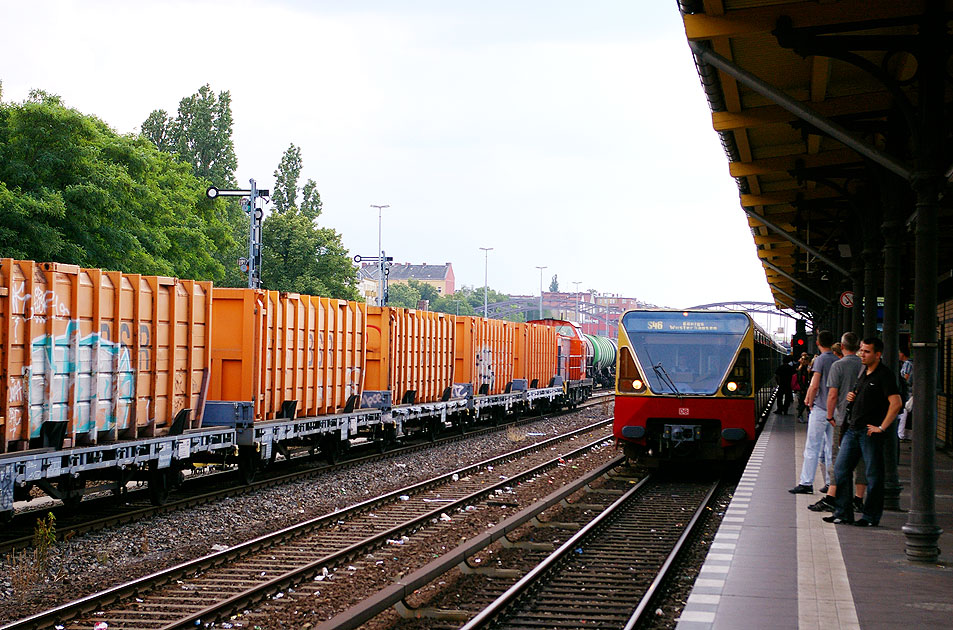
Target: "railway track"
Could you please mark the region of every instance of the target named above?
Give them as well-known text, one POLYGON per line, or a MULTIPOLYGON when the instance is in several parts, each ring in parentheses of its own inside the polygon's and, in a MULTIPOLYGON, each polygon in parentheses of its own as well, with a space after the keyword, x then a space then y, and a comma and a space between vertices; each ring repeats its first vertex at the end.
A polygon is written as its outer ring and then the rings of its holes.
MULTIPOLYGON (((492 533, 462 546, 446 561, 437 561, 318 626, 316 630, 343 630, 356 628, 373 619, 372 628, 386 628, 466 628, 634 628, 639 624, 655 593, 715 491, 716 483, 675 482, 646 478, 624 492, 610 483, 602 491, 604 507, 601 511, 590 493, 573 503, 571 522, 547 522, 548 529, 530 528, 515 542, 492 533), (506 541, 501 552, 485 549, 494 540, 506 541), (544 552, 547 540, 562 541, 554 552, 544 552), (599 514, 585 524, 577 522, 587 511, 599 514), (458 559, 471 559, 462 565, 458 559)), ((499 524, 498 530, 509 530, 539 520, 540 509, 552 507, 552 501, 543 501, 499 524)), ((565 518, 565 511, 553 518, 565 518)))
MULTIPOLYGON (((375 548, 398 543, 419 528, 441 524, 449 511, 469 509, 546 470, 560 466, 561 459, 545 453, 546 463, 499 480, 499 469, 533 452, 549 452, 562 436, 430 480, 230 548, 9 624, 3 629, 44 628, 65 624, 68 628, 89 628, 104 621, 111 628, 166 628, 189 627, 223 617, 303 581, 327 574, 329 570, 356 559, 375 548)), ((607 437, 603 437, 563 456, 572 457, 606 444, 607 437)))
MULTIPOLYGON (((241 484, 238 480, 238 471, 232 470, 201 474, 189 479, 176 494, 174 499, 158 506, 150 504, 148 489, 133 490, 118 496, 105 496, 85 500, 74 506, 54 505, 18 513, 11 523, 4 526, 0 538, 0 554, 32 545, 35 520, 51 511, 56 519, 56 531, 60 541, 85 533, 215 501, 256 491, 379 460, 400 458, 408 454, 432 447, 521 426, 540 419, 535 416, 521 418, 504 424, 480 427, 466 432, 443 436, 433 440, 425 440, 379 452, 370 445, 355 447, 352 452, 357 456, 332 464, 315 464, 315 458, 304 455, 285 461, 262 474, 261 478, 249 484, 241 484)), ((612 392, 605 392, 594 396, 574 410, 551 415, 555 417, 577 412, 581 409, 605 404, 611 400, 612 392)))

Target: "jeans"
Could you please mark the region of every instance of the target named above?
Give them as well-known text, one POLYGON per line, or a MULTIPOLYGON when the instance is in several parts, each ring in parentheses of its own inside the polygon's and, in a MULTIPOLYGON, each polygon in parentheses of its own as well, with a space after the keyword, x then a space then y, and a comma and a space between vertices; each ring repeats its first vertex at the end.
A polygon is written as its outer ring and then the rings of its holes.
POLYGON ((803 463, 799 481, 801 485, 813 485, 816 472, 819 461, 824 462, 822 468, 825 485, 830 485, 830 474, 829 467, 831 463, 831 454, 833 435, 833 427, 826 420, 827 412, 816 404, 811 410, 809 415, 806 440, 803 455, 803 463))
POLYGON ((777 410, 782 413, 786 414, 792 402, 793 392, 788 388, 784 389, 779 387, 777 397, 777 410))
POLYGON ((837 485, 835 515, 848 520, 853 520, 853 471, 859 459, 863 458, 866 467, 867 489, 862 517, 874 525, 878 525, 883 513, 884 491, 883 483, 884 479, 883 466, 884 434, 867 435, 865 427, 861 429, 849 428, 841 444, 835 467, 835 481, 837 485))

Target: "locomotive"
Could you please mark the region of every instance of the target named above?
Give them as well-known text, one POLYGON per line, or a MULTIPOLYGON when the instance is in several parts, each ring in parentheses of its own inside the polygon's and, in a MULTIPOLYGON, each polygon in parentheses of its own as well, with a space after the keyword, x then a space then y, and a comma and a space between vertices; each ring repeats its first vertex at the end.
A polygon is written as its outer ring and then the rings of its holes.
POLYGON ((279 457, 290 458, 293 449, 305 449, 334 461, 353 443, 374 443, 381 448, 414 433, 432 437, 445 428, 462 428, 476 422, 497 421, 505 415, 576 406, 593 393, 580 327, 557 319, 523 323, 408 309, 370 306, 357 302, 275 291, 213 287, 212 283, 0 258, 0 518, 12 515, 14 500, 26 499, 34 488, 69 504, 82 500, 90 480, 121 494, 130 481, 146 482, 153 502, 162 504, 184 473, 199 465, 237 465, 242 480, 249 483, 258 471, 279 457))
POLYGON ((629 458, 654 467, 670 461, 734 461, 744 458, 753 444, 769 410, 774 390, 774 373, 784 354, 783 349, 744 312, 684 310, 628 310, 620 319, 614 417, 614 435, 629 458))

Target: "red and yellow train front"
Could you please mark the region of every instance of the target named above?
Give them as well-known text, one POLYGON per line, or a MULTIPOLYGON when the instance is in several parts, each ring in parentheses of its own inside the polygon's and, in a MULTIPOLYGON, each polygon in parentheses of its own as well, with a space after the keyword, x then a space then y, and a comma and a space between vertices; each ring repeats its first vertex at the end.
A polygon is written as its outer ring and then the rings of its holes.
POLYGON ((674 459, 707 461, 740 459, 755 436, 754 363, 754 326, 747 313, 735 312, 634 310, 626 312, 620 321, 614 420, 614 435, 624 446, 626 455, 651 464, 674 459))

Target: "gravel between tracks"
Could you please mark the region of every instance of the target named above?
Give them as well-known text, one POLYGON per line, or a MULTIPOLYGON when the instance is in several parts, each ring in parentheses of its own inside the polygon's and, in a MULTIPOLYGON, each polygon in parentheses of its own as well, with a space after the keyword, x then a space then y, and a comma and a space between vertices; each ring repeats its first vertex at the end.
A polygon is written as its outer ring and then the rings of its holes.
POLYGON ((73 538, 48 548, 46 573, 37 577, 33 549, 0 559, 0 625, 74 599, 215 551, 215 545, 230 546, 280 528, 285 527, 459 468, 549 438, 606 417, 612 408, 598 405, 560 418, 544 418, 516 429, 460 441, 408 455, 400 461, 388 460, 362 465, 322 476, 167 514, 73 538))

